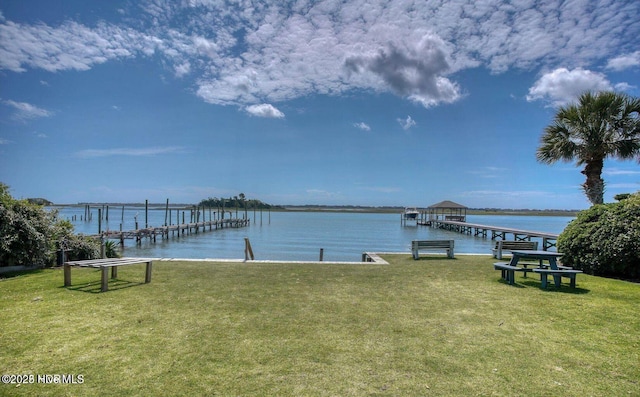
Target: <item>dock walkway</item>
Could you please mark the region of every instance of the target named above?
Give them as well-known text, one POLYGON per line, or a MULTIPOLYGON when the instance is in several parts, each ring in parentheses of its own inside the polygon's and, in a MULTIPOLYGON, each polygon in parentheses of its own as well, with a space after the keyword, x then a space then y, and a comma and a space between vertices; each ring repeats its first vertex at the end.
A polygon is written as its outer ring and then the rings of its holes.
POLYGON ((168 239, 170 235, 178 237, 191 234, 197 234, 201 232, 216 230, 226 228, 236 228, 248 226, 250 222, 249 219, 242 219, 232 218, 230 219, 223 219, 173 225, 154 227, 149 227, 135 230, 121 231, 108 230, 97 236, 103 236, 108 239, 112 239, 119 240, 123 247, 125 239, 135 239, 136 244, 140 245, 143 239, 147 238, 156 243, 157 236, 168 239))
POLYGON ((533 238, 538 238, 542 239, 542 246, 543 250, 547 250, 552 247, 555 247, 558 234, 509 228, 497 226, 485 225, 458 221, 444 220, 419 220, 419 225, 436 227, 442 229, 449 230, 476 236, 489 237, 490 231, 492 240, 498 239, 506 240, 508 234, 512 234, 515 241, 529 241, 533 238))

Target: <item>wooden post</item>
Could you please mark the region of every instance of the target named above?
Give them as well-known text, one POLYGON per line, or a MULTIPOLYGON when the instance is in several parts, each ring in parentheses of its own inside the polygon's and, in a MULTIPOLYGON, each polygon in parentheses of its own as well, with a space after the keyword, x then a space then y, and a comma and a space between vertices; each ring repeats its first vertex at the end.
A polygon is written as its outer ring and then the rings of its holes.
POLYGON ((67 287, 71 285, 71 266, 66 264, 64 264, 64 286, 67 287))
POLYGON ((152 268, 152 261, 148 261, 146 265, 145 279, 145 283, 149 283, 151 282, 152 268))
POLYGON ((148 228, 148 200, 149 199, 145 200, 145 228, 148 228))
POLYGON ((164 226, 168 226, 167 219, 169 208, 169 200, 167 197, 166 201, 165 214, 165 219, 164 226))
POLYGON ((323 261, 323 259, 324 249, 322 248, 320 248, 319 261, 323 261))
POLYGON ((102 209, 100 208, 98 208, 98 234, 99 234, 103 231, 101 230, 102 224, 102 209))
POLYGON ((246 237, 244 238, 245 242, 245 261, 250 259, 253 260, 254 260, 254 254, 250 243, 249 238, 246 237))
POLYGON ((101 291, 105 293, 108 289, 108 267, 102 265, 101 270, 101 291))

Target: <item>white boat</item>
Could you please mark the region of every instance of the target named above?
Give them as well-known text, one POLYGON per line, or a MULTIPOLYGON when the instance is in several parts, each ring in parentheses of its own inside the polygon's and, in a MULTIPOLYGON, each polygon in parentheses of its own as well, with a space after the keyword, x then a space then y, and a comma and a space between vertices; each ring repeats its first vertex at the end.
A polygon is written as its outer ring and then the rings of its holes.
POLYGON ((414 207, 406 207, 404 213, 404 218, 407 219, 415 219, 418 217, 419 213, 419 211, 414 207))

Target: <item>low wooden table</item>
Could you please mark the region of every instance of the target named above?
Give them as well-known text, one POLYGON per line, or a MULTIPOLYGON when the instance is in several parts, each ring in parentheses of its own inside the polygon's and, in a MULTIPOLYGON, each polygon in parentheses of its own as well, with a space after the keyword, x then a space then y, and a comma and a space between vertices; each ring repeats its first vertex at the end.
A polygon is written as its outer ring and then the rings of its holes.
POLYGON ((104 292, 108 290, 108 269, 111 268, 111 278, 117 278, 117 267, 120 266, 146 263, 145 283, 151 283, 152 265, 152 260, 147 258, 130 258, 110 258, 89 260, 71 261, 64 262, 64 286, 66 287, 71 286, 71 267, 84 267, 97 268, 101 269, 101 291, 104 292))

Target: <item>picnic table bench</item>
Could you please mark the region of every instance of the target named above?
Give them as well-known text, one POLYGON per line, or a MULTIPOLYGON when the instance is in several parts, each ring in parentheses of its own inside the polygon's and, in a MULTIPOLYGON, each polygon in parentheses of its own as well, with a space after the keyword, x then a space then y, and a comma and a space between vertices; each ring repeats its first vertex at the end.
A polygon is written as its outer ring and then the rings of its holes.
POLYGON ((527 272, 532 272, 540 274, 541 278, 541 288, 546 289, 548 284, 547 279, 548 275, 552 275, 554 279, 554 283, 556 287, 560 287, 562 277, 570 278, 570 287, 575 289, 576 281, 576 275, 583 272, 566 266, 558 265, 557 258, 562 256, 562 253, 545 251, 529 250, 518 250, 514 249, 512 252, 513 256, 509 263, 503 262, 494 263, 494 270, 502 270, 502 278, 508 281, 509 284, 515 284, 515 271, 523 271, 526 277, 527 272), (540 263, 529 263, 519 262, 522 258, 537 259, 540 263), (537 266, 536 268, 528 269, 529 265, 537 266), (542 262, 548 260, 548 265, 542 262))
POLYGON ((518 241, 500 240, 496 240, 493 248, 492 249, 493 257, 497 259, 502 259, 503 251, 520 250, 538 250, 538 242, 534 241, 518 241))
POLYGON ((554 283, 556 287, 560 287, 561 283, 561 277, 570 278, 570 287, 575 289, 576 283, 576 275, 583 272, 579 270, 568 269, 565 267, 560 268, 560 265, 558 269, 543 268, 531 269, 536 273, 540 274, 541 278, 541 288, 546 289, 548 284, 547 281, 547 276, 552 275, 554 279, 554 283))
POLYGON ((413 257, 416 261, 419 257, 419 251, 427 249, 428 250, 438 250, 445 249, 449 258, 454 258, 454 240, 412 240, 412 251, 413 257))
POLYGON ((527 272, 531 272, 536 269, 531 269, 526 267, 526 263, 524 267, 513 266, 506 262, 498 262, 494 264, 494 270, 501 270, 502 278, 508 282, 512 286, 515 282, 515 272, 519 271, 523 272, 526 278, 527 272))
POLYGON ((145 279, 145 283, 151 283, 152 265, 152 260, 147 258, 136 258, 126 257, 124 258, 109 258, 88 260, 70 261, 64 262, 64 286, 66 287, 71 286, 71 267, 87 267, 101 269, 101 291, 104 292, 108 290, 108 270, 111 269, 111 278, 117 278, 117 268, 120 266, 130 265, 146 263, 145 279))

